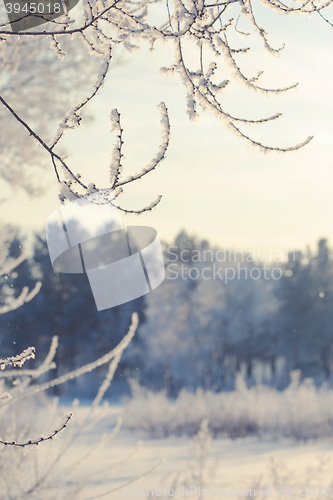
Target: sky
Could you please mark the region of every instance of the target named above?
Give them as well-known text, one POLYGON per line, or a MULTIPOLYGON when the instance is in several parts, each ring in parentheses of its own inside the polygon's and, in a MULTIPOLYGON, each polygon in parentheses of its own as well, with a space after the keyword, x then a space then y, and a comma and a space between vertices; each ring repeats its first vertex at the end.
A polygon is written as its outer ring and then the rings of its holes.
MULTIPOLYGON (((333 78, 333 30, 318 17, 311 19, 273 15, 264 10, 261 14, 274 45, 279 46, 285 41, 286 47, 278 58, 266 53, 258 42, 254 42, 252 56, 239 59, 248 75, 264 69, 262 85, 277 87, 299 82, 299 87, 287 93, 269 97, 249 90, 240 82, 233 80, 221 97, 221 104, 232 114, 249 118, 271 115, 278 111, 284 115, 278 122, 268 125, 243 126, 242 130, 267 144, 281 147, 297 144, 312 134, 315 138, 303 150, 287 153, 264 153, 237 137, 212 113, 199 111, 200 119, 192 123, 187 116, 185 90, 178 76, 167 78, 158 69, 173 62, 173 49, 171 44, 160 45, 152 54, 145 45, 131 54, 118 50, 105 85, 88 110, 95 120, 85 120, 79 129, 68 132, 63 142, 68 154, 68 162, 74 172, 81 172, 84 180, 104 187, 108 186, 108 169, 115 136, 110 133, 110 111, 116 107, 121 115, 124 131, 125 176, 143 168, 157 152, 160 141, 159 113, 157 107, 162 100, 169 109, 171 128, 171 144, 166 159, 159 168, 144 179, 131 185, 119 200, 124 208, 137 209, 148 204, 159 195, 163 195, 161 204, 148 215, 123 217, 125 223, 155 226, 161 238, 170 241, 183 228, 221 247, 282 250, 312 246, 321 237, 328 237, 333 243, 333 200, 332 193, 333 171, 333 107, 332 100, 333 78)), ((49 187, 44 196, 34 200, 21 193, 2 206, 6 220, 23 226, 26 230, 43 228, 46 217, 59 206, 56 181, 50 164, 50 171, 45 174, 49 187)), ((222 79, 233 77, 229 67, 221 59, 218 76, 222 79)), ((196 50, 188 47, 188 61, 192 66, 196 60, 196 50)))

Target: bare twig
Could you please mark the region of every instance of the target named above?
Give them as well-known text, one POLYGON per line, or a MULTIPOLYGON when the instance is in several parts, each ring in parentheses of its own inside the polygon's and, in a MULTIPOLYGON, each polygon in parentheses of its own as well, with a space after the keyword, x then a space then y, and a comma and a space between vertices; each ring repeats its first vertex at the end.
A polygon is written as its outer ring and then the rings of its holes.
POLYGON ((56 429, 46 437, 40 437, 26 442, 20 443, 13 441, 6 441, 0 438, 0 443, 6 446, 22 447, 22 448, 34 445, 38 445, 41 443, 51 440, 63 430, 67 427, 68 424, 72 417, 72 414, 69 414, 66 419, 64 423, 62 426, 56 429))

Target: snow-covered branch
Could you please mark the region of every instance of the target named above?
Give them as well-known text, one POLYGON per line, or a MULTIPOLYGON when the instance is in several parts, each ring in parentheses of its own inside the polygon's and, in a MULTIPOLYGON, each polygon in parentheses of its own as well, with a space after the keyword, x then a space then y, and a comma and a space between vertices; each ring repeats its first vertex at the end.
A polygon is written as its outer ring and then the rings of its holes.
POLYGON ((21 251, 19 255, 15 257, 11 256, 9 250, 11 244, 15 238, 15 231, 11 228, 7 226, 2 226, 0 232, 0 248, 1 252, 0 261, 0 285, 2 293, 0 309, 0 314, 4 314, 14 310, 31 301, 38 293, 41 287, 41 283, 38 280, 31 289, 27 286, 23 286, 16 297, 12 292, 11 288, 7 286, 8 280, 13 276, 20 265, 26 260, 27 256, 25 252, 21 251))
MULTIPOLYGON (((15 31, 14 24, 5 23, 0 28, 2 47, 9 46, 12 40, 23 40, 49 39, 59 58, 67 58, 66 39, 73 39, 88 50, 91 54, 102 59, 93 89, 65 114, 52 141, 44 140, 41 134, 14 106, 14 102, 2 90, 12 88, 12 78, 1 90, 0 102, 7 110, 48 153, 60 187, 62 200, 75 198, 94 191, 94 181, 83 182, 80 175, 74 174, 64 157, 54 150, 67 130, 79 126, 82 119, 81 112, 100 91, 111 67, 113 47, 118 44, 130 52, 142 42, 148 40, 152 49, 160 42, 170 43, 174 50, 175 60, 173 64, 161 68, 164 73, 179 74, 187 92, 187 108, 190 118, 195 119, 198 115, 198 106, 217 115, 234 134, 264 151, 295 151, 309 143, 311 136, 291 146, 267 145, 254 139, 252 135, 241 130, 242 124, 262 125, 281 118, 281 112, 255 119, 235 116, 224 108, 219 97, 231 82, 227 75, 216 82, 216 76, 223 60, 228 63, 234 75, 247 88, 267 95, 284 93, 297 87, 297 83, 269 88, 259 83, 264 71, 255 69, 254 75, 247 76, 237 58, 243 55, 256 66, 250 43, 242 44, 245 36, 247 41, 258 39, 266 50, 273 55, 279 55, 285 45, 276 48, 270 43, 268 29, 259 21, 254 0, 201 1, 179 0, 152 0, 148 2, 140 0, 134 3, 130 0, 84 0, 75 8, 75 19, 71 11, 32 30, 15 31), (152 21, 151 8, 159 9, 159 26, 152 21), (190 44, 192 48, 190 61, 186 59, 186 48, 190 44), (197 68, 192 67, 196 60, 197 68)), ((114 150, 111 165, 111 190, 138 179, 155 168, 165 156, 169 140, 169 132, 165 134, 159 153, 144 170, 127 179, 120 180, 122 165, 123 130, 118 122, 118 142, 114 150)), ((320 16, 326 24, 332 25, 327 12, 333 1, 306 1, 296 5, 292 2, 285 3, 280 0, 260 0, 265 6, 281 14, 288 15, 320 16)), ((158 203, 158 199, 146 208, 151 209, 158 203)), ((11 53, 8 60, 12 66, 13 57, 11 53)), ((1 176, 9 175, 2 171, 1 176)), ((134 214, 138 211, 127 211, 134 214)))
POLYGON ((28 348, 18 355, 5 358, 6 359, 0 359, 0 370, 4 370, 6 366, 8 366, 21 367, 27 360, 36 358, 35 357, 35 348, 33 347, 28 347, 28 348))

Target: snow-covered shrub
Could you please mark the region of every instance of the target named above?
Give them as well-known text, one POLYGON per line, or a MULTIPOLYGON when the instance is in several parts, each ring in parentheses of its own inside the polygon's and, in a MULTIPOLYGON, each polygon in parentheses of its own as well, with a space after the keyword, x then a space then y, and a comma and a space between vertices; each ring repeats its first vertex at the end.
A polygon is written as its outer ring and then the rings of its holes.
POLYGON ((308 379, 300 383, 300 372, 292 372, 289 386, 280 392, 270 387, 262 385, 247 387, 242 377, 238 376, 235 391, 216 393, 199 389, 194 394, 184 389, 175 400, 167 399, 165 392, 154 393, 137 385, 132 383, 132 397, 125 397, 124 424, 128 428, 142 431, 153 437, 163 437, 169 435, 193 435, 198 432, 202 421, 207 419, 209 428, 213 435, 234 438, 252 435, 276 438, 283 437, 290 437, 297 440, 305 440, 331 436, 333 431, 333 391, 326 384, 317 389, 312 380, 308 379))

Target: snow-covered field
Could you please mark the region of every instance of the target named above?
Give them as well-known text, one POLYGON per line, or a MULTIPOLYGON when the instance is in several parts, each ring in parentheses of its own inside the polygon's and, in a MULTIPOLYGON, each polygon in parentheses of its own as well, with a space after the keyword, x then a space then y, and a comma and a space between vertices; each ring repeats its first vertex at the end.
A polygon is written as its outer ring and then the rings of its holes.
MULTIPOLYGON (((53 429, 58 428, 71 411, 74 416, 67 426, 56 438, 36 446, 21 448, 7 446, 1 448, 0 459, 0 499, 10 500, 94 500, 100 498, 115 500, 126 498, 219 498, 262 497, 262 487, 273 500, 284 496, 292 498, 301 497, 323 498, 332 496, 333 437, 303 441, 282 437, 247 436, 234 439, 219 436, 214 439, 210 433, 207 419, 203 421, 197 434, 165 437, 160 439, 149 437, 144 429, 131 430, 119 423, 120 416, 126 421, 127 405, 98 406, 94 409, 86 402, 79 405, 63 403, 58 405, 44 398, 34 403, 20 401, 19 408, 8 406, 7 425, 1 428, 1 438, 23 442, 43 436, 49 436, 53 429)), ((143 417, 138 411, 138 419, 143 417)))
MULTIPOLYGON (((267 488, 280 485, 285 489, 269 489, 265 491, 272 496, 277 491, 284 496, 308 496, 317 497, 330 496, 324 488, 331 484, 332 474, 330 465, 333 460, 333 440, 329 439, 309 442, 301 444, 291 440, 271 441, 252 437, 233 440, 227 439, 215 439, 210 441, 209 436, 204 431, 200 439, 194 440, 184 436, 159 439, 145 439, 140 443, 143 436, 136 432, 120 429, 114 437, 98 449, 98 444, 103 434, 112 430, 122 409, 118 406, 111 406, 97 425, 79 436, 54 467, 54 499, 60 491, 60 498, 70 498, 84 500, 102 498, 108 499, 135 498, 145 498, 151 493, 147 490, 160 487, 166 489, 166 498, 212 498, 250 496, 249 488, 255 488, 255 497, 261 496, 261 487, 267 488), (298 486, 298 490, 292 489, 293 495, 288 495, 288 486, 298 486), (198 496, 200 481, 204 482, 200 497, 198 496), (301 490, 301 486, 312 486, 312 490, 301 490), (62 481, 66 484, 65 489, 59 489, 62 481), (74 463, 81 461, 75 469, 74 463), (79 488, 75 489, 75 483, 79 483, 79 488), (73 486, 73 491, 67 488, 73 486)), ((39 461, 41 469, 45 468, 61 450, 74 431, 74 421, 56 442, 46 443, 38 450, 42 457, 39 461)), ((75 417, 77 421, 85 417, 88 411, 88 406, 75 409, 75 417)), ((163 496, 161 489, 156 489, 156 497, 163 496)), ((67 408, 59 407, 65 413, 67 408)), ((50 498, 45 496, 35 498, 50 498)))

